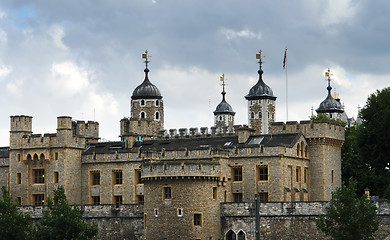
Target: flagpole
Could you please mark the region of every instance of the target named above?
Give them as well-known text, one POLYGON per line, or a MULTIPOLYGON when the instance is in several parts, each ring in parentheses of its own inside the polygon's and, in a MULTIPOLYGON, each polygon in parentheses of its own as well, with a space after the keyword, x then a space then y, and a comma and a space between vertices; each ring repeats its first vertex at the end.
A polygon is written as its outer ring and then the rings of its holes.
POLYGON ((285 49, 285 56, 284 56, 286 75, 286 123, 288 120, 288 67, 287 50, 287 46, 285 49))

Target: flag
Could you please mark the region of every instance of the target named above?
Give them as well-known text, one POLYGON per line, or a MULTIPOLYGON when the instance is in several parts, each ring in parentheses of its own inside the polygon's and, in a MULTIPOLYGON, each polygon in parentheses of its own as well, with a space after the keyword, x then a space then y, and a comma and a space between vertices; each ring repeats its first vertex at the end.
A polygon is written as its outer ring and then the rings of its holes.
POLYGON ((283 62, 283 68, 287 67, 286 66, 287 56, 287 47, 285 50, 283 62))
POLYGON ((224 81, 224 74, 220 77, 220 81, 224 81))
POLYGON ((147 54, 145 52, 143 55, 142 53, 142 58, 145 59, 147 58, 147 54))
POLYGON ((259 53, 260 54, 256 54, 256 59, 261 59, 261 54, 259 53))

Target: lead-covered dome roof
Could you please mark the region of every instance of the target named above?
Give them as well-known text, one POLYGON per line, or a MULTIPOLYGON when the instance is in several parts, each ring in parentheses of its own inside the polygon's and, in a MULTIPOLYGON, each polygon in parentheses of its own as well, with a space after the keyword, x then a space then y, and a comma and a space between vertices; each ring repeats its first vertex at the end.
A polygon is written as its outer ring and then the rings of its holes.
POLYGON ((328 92, 328 95, 325 100, 323 100, 320 104, 318 109, 316 109, 316 112, 319 113, 330 113, 337 112, 341 113, 344 112, 343 107, 340 102, 334 99, 331 94, 331 89, 330 82, 327 88, 328 92))
POLYGON ((271 88, 263 82, 262 76, 263 72, 261 68, 258 72, 259 76, 259 79, 257 83, 250 89, 249 93, 244 97, 248 100, 266 99, 270 99, 275 100, 276 98, 273 94, 273 92, 271 88))
POLYGON ((162 99, 161 93, 157 87, 151 83, 148 77, 148 75, 149 69, 147 68, 144 70, 145 74, 145 78, 143 82, 138 86, 135 89, 131 97, 133 100, 140 99, 162 99))
POLYGON ((223 94, 223 99, 217 106, 215 111, 214 112, 215 116, 217 114, 229 114, 234 115, 235 113, 232 108, 230 104, 225 101, 225 98, 223 94))

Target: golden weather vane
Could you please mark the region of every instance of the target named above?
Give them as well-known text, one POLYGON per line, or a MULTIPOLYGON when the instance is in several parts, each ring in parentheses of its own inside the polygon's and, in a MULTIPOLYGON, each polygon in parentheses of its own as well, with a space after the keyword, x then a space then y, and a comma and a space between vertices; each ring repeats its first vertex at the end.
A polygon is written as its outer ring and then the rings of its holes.
POLYGON ((151 61, 147 59, 151 58, 150 54, 149 56, 148 54, 148 50, 145 50, 145 53, 142 54, 142 58, 146 60, 144 61, 147 69, 148 65, 148 63, 151 61))
POLYGON ((266 56, 262 56, 262 50, 259 50, 259 53, 256 54, 256 59, 260 60, 258 62, 261 70, 262 64, 263 62, 264 64, 263 58, 267 57, 266 56))

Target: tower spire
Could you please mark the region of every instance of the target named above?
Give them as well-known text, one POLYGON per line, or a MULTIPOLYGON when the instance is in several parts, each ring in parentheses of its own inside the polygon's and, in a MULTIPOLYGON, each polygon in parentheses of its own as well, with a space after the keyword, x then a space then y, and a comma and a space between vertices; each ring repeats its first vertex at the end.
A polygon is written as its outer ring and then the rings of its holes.
POLYGON ((223 98, 223 101, 225 101, 225 94, 226 96, 225 87, 225 77, 223 73, 221 77, 220 76, 220 81, 222 81, 223 90, 221 94, 222 94, 223 98))
POLYGON ((326 80, 328 81, 328 85, 327 90, 328 90, 328 94, 331 95, 331 89, 332 91, 331 83, 330 85, 332 78, 331 80, 331 76, 334 75, 330 73, 330 69, 328 68, 327 72, 325 72, 325 77, 327 78, 326 80))
POLYGON ((259 71, 262 71, 262 64, 264 63, 263 58, 265 58, 265 56, 262 56, 262 51, 260 48, 259 53, 256 54, 256 59, 260 60, 258 61, 259 65, 259 71))

